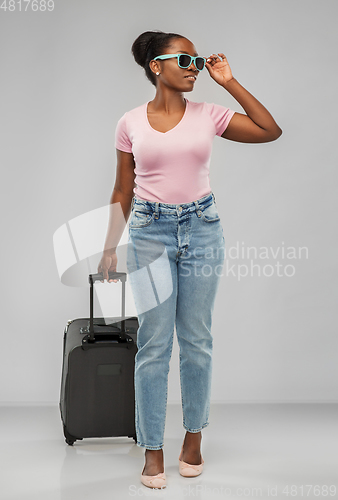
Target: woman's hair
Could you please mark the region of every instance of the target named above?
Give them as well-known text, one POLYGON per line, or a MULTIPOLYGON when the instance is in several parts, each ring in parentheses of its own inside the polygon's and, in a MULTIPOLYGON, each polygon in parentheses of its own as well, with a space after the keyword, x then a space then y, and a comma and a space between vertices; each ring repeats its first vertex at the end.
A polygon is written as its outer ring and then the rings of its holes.
POLYGON ((163 53, 170 45, 172 38, 185 38, 184 36, 174 33, 166 33, 159 30, 157 31, 147 31, 138 36, 133 43, 131 51, 137 64, 144 68, 146 76, 156 88, 156 77, 149 67, 149 62, 156 57, 163 54, 163 53))

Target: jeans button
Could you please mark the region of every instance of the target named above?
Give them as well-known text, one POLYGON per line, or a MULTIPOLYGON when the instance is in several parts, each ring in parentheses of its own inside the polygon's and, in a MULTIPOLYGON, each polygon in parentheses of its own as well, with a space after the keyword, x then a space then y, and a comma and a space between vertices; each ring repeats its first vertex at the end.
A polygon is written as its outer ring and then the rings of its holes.
POLYGON ((179 209, 180 213, 182 211, 182 207, 180 205, 179 209))

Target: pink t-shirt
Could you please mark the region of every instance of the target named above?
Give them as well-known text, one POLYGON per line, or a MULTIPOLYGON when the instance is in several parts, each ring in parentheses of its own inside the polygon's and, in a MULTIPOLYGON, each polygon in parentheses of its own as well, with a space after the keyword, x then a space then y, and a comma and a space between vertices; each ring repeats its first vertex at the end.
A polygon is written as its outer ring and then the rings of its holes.
POLYGON ((151 127, 147 115, 147 108, 148 102, 125 113, 118 121, 115 134, 115 147, 121 151, 133 153, 135 164, 135 183, 134 194, 141 199, 172 204, 188 203, 198 199, 210 193, 209 167, 214 135, 221 136, 227 127, 235 111, 223 106, 212 103, 203 102, 199 103, 190 101, 185 98, 186 102, 185 112, 181 120, 176 126, 165 133, 157 131, 151 127))

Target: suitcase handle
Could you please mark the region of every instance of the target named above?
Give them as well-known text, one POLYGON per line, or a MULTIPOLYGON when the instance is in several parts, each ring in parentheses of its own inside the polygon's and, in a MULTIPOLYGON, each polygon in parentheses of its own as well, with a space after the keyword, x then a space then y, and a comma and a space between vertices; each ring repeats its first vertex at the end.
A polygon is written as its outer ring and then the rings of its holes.
MULTIPOLYGON (((117 272, 112 271, 108 272, 108 279, 118 279, 122 281, 126 281, 126 276, 127 276, 125 272, 117 272)), ((103 273, 97 273, 95 274, 90 274, 89 277, 89 281, 91 284, 91 280, 94 282, 99 280, 104 282, 103 273)))
MULTIPOLYGON (((127 342, 127 338, 125 330, 125 283, 128 275, 124 272, 116 272, 112 271, 108 273, 108 279, 119 279, 122 283, 122 308, 121 327, 121 331, 120 336, 123 341, 127 342)), ((95 274, 89 274, 90 292, 90 317, 89 332, 89 336, 88 340, 91 342, 95 341, 94 324, 93 317, 94 317, 93 304, 94 306, 93 290, 93 286, 94 282, 100 280, 100 281, 104 280, 103 273, 97 273, 95 274)))

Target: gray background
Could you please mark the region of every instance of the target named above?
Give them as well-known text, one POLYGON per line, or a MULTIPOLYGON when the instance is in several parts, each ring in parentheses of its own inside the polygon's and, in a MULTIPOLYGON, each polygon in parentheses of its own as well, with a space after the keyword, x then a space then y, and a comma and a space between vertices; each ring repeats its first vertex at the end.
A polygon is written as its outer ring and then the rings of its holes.
MULTIPOLYGON (((276 142, 265 144, 241 144, 215 137, 209 177, 221 215, 227 248, 238 245, 261 247, 308 247, 308 258, 257 260, 258 265, 294 264, 295 276, 252 277, 222 276, 213 321, 214 355, 212 402, 337 402, 337 218, 336 174, 337 2, 268 0, 242 1, 129 2, 57 0, 54 12, 0 12, 1 87, 0 98, 1 134, 2 293, 1 298, 1 403, 55 404, 59 398, 64 327, 68 319, 89 316, 89 288, 66 287, 59 281, 53 249, 53 234, 60 226, 75 217, 108 204, 115 179, 114 127, 124 112, 154 98, 155 90, 129 52, 133 41, 143 31, 155 29, 180 33, 192 41, 201 55, 225 52, 235 78, 269 110, 284 132, 276 142)), ((184 94, 189 100, 213 102, 244 112, 234 98, 212 80, 205 69, 191 93, 184 94)), ((177 341, 175 337, 169 380, 168 402, 180 402, 177 341)), ((234 259, 230 264, 248 263, 234 259)))

